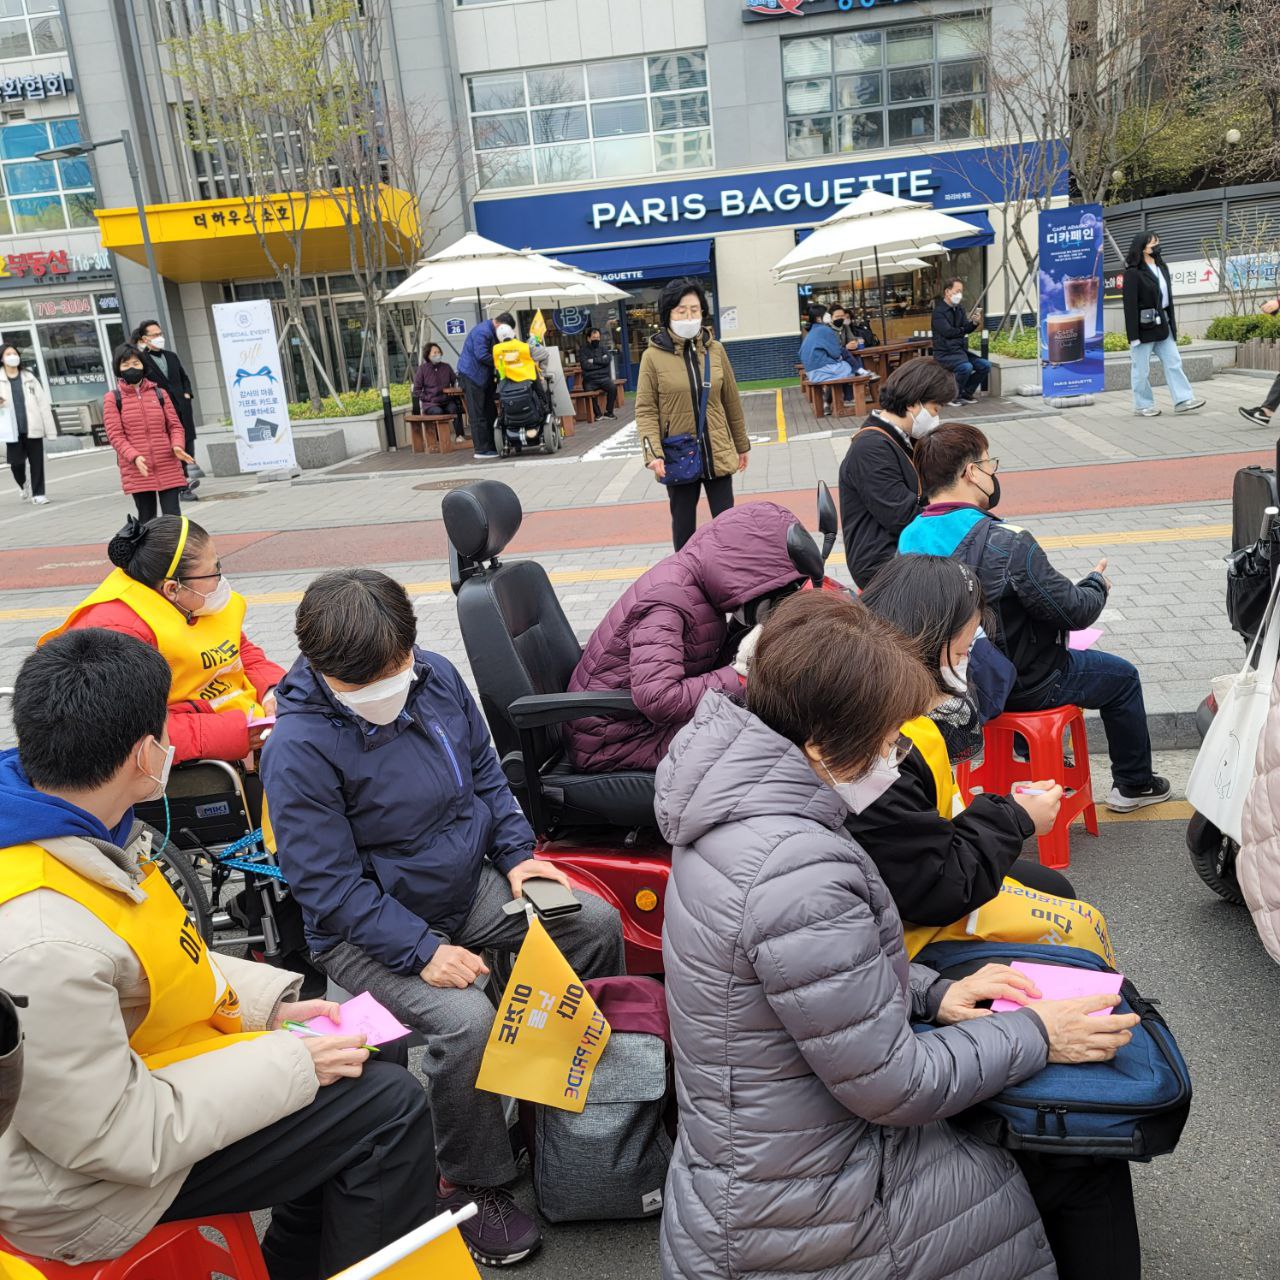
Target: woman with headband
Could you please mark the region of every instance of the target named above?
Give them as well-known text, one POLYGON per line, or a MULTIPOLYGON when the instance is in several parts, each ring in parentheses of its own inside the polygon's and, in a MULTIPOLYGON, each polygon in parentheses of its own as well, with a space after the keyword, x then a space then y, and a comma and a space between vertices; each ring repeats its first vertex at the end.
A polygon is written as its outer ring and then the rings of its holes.
POLYGON ((258 750, 270 727, 260 722, 274 715, 274 687, 285 675, 244 633, 245 599, 233 590, 221 569, 214 542, 204 529, 184 516, 162 515, 143 525, 133 516, 108 545, 107 554, 115 569, 58 627, 41 638, 40 644, 68 630, 101 627, 134 636, 161 652, 172 670, 169 728, 177 762, 200 758, 238 761, 258 750))

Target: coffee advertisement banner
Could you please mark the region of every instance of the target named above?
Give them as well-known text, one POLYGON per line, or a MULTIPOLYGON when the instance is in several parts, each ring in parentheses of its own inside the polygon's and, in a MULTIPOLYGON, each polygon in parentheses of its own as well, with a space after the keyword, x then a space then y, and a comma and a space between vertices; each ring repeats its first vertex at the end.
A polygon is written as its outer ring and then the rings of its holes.
POLYGON ((1104 387, 1102 258, 1104 249, 1102 206, 1089 204, 1042 211, 1039 218, 1039 329, 1043 395, 1052 397, 1102 393, 1104 387))

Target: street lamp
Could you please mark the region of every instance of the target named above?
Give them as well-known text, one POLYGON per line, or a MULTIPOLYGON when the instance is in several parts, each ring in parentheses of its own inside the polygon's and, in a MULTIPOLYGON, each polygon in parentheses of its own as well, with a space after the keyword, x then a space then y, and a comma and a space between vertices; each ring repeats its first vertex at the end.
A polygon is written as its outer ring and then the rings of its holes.
POLYGON ((104 147, 115 145, 123 146, 139 219, 147 264, 161 322, 167 333, 172 334, 166 296, 162 288, 150 236, 144 198, 141 188, 138 168, 130 132, 122 129, 119 137, 106 139, 96 142, 84 141, 37 152, 35 158, 44 161, 53 161, 84 156, 104 147))

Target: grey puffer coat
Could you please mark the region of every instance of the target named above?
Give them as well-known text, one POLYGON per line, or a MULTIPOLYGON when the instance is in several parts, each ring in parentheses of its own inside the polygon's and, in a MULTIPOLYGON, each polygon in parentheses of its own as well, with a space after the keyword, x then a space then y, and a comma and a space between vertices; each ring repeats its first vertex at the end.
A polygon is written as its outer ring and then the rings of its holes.
POLYGON ((909 1021, 934 1014, 947 984, 926 968, 907 964, 899 916, 869 857, 841 831, 845 805, 814 773, 802 752, 727 697, 709 691, 657 770, 656 814, 673 848, 663 938, 681 1124, 666 1191, 660 1251, 664 1280, 805 1276, 807 1280, 1048 1280, 1057 1274, 1035 1205, 1013 1158, 945 1124, 945 1118, 1042 1069, 1048 1052, 1040 1022, 1029 1010, 997 1015, 916 1036, 909 1021))

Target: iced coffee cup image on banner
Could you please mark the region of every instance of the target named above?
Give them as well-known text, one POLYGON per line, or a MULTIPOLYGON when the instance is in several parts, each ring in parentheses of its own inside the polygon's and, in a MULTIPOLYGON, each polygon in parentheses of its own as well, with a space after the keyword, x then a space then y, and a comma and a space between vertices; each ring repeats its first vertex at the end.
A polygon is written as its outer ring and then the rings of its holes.
POLYGON ((534 916, 497 1010, 476 1083, 476 1088, 577 1113, 584 1109, 595 1069, 608 1042, 611 1027, 540 921, 534 916))

